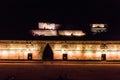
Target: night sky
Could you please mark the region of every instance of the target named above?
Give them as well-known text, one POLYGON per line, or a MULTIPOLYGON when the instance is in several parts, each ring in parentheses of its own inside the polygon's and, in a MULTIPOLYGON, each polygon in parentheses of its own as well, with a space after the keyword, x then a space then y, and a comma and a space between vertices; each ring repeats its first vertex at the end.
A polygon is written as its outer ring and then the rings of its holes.
MULTIPOLYGON (((1 10, 0 17, 1 15, 0 21, 1 19, 0 34, 0 39, 26 39, 26 37, 31 37, 29 33, 29 30, 38 28, 38 22, 51 22, 60 24, 65 25, 71 25, 73 26, 62 27, 62 29, 81 29, 85 30, 89 34, 89 24, 94 23, 104 23, 108 24, 108 32, 102 35, 102 36, 106 36, 104 38, 102 37, 101 39, 111 39, 119 40, 120 38, 119 34, 120 34, 119 28, 120 26, 119 22, 120 16, 120 1, 118 0, 93 0, 95 1, 87 0, 80 0, 79 2, 71 1, 67 0, 69 1, 63 0, 65 1, 58 1, 58 0, 49 2, 51 1, 31 0, 23 0, 25 1, 17 0, 7 0, 1 2, 1 10)), ((94 39, 94 37, 93 35, 87 35, 90 39, 90 37, 94 39)), ((101 35, 96 35, 97 36, 96 38, 100 39, 101 36, 101 35)))

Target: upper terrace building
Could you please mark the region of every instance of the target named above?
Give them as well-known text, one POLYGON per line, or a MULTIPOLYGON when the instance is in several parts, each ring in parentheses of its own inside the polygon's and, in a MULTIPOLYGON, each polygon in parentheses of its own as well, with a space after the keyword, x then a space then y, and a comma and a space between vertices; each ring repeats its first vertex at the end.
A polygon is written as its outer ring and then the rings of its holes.
MULTIPOLYGON (((80 30, 58 30, 58 29, 60 25, 58 24, 47 24, 41 23, 43 24, 39 24, 39 29, 37 30, 33 30, 31 31, 33 36, 40 36, 42 37, 37 37, 39 39, 36 39, 36 37, 34 39, 12 40, 0 40, 0 59, 3 60, 120 60, 120 41, 114 40, 115 41, 111 40, 89 40, 91 39, 84 40, 84 36, 86 36, 86 34, 84 31, 80 30), (45 37, 46 36, 48 37, 45 37)), ((107 29, 105 28, 103 24, 95 24, 97 25, 93 25, 92 28, 93 32, 95 31, 95 34, 102 32, 106 32, 107 29), (95 30, 93 30, 94 28, 95 30)))

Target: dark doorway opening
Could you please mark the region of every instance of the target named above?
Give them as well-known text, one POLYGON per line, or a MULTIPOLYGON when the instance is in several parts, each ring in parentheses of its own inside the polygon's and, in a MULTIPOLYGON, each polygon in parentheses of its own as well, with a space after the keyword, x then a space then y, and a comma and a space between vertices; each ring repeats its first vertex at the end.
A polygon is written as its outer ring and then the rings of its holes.
POLYGON ((63 54, 63 60, 66 61, 67 59, 67 54, 63 54))
POLYGON ((101 60, 104 61, 106 60, 106 54, 101 54, 101 60))
POLYGON ((53 60, 53 52, 49 44, 47 44, 43 52, 43 58, 42 56, 43 60, 53 60))
POLYGON ((32 60, 32 53, 28 53, 28 60, 32 60))

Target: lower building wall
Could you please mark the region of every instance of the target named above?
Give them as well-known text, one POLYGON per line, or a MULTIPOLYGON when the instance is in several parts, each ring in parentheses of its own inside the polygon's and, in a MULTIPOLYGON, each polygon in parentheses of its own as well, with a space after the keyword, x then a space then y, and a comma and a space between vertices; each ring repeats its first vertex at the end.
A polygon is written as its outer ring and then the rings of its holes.
POLYGON ((15 40, 17 41, 13 40, 12 41, 10 40, 3 40, 5 41, 0 41, 0 59, 7 59, 14 60, 12 59, 19 60, 28 60, 28 54, 32 53, 30 54, 32 54, 32 59, 35 60, 41 60, 42 59, 41 55, 42 56, 43 49, 45 46, 45 44, 39 44, 36 42, 31 44, 31 42, 29 41, 25 41, 15 40))
POLYGON ((74 41, 70 42, 72 41, 68 41, 63 43, 59 43, 49 44, 52 45, 52 49, 54 54, 54 60, 63 60, 63 58, 64 56, 62 55, 66 54, 67 56, 67 60, 102 60, 103 57, 105 61, 106 60, 120 60, 120 42, 118 41, 96 41, 98 42, 94 41, 74 41), (105 55, 104 57, 102 56, 105 55))
MULTIPOLYGON (((44 50, 46 45, 49 44, 53 52, 53 60, 64 60, 64 57, 66 57, 66 60, 101 60, 103 59, 101 58, 106 58, 103 60, 120 60, 120 41, 42 41, 22 40, 0 40, 0 59, 5 59, 12 60, 10 59, 21 60, 28 60, 28 54, 32 54, 32 60, 42 60, 44 55, 44 50), (103 53, 105 56, 103 57, 103 53)), ((49 55, 49 52, 48 53, 49 55)))
POLYGON ((92 45, 90 44, 76 44, 72 43, 74 44, 55 44, 54 47, 52 47, 54 55, 54 59, 63 59, 63 54, 67 54, 68 60, 101 60, 101 52, 99 46, 101 45, 97 44, 92 45))

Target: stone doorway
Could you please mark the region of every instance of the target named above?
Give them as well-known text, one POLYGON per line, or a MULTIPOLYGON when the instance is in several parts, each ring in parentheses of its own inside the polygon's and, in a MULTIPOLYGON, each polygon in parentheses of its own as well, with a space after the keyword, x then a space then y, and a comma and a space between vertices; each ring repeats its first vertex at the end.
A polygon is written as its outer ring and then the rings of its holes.
POLYGON ((49 44, 47 44, 43 52, 43 53, 42 59, 45 60, 49 60, 47 61, 52 60, 53 60, 53 52, 49 44))

